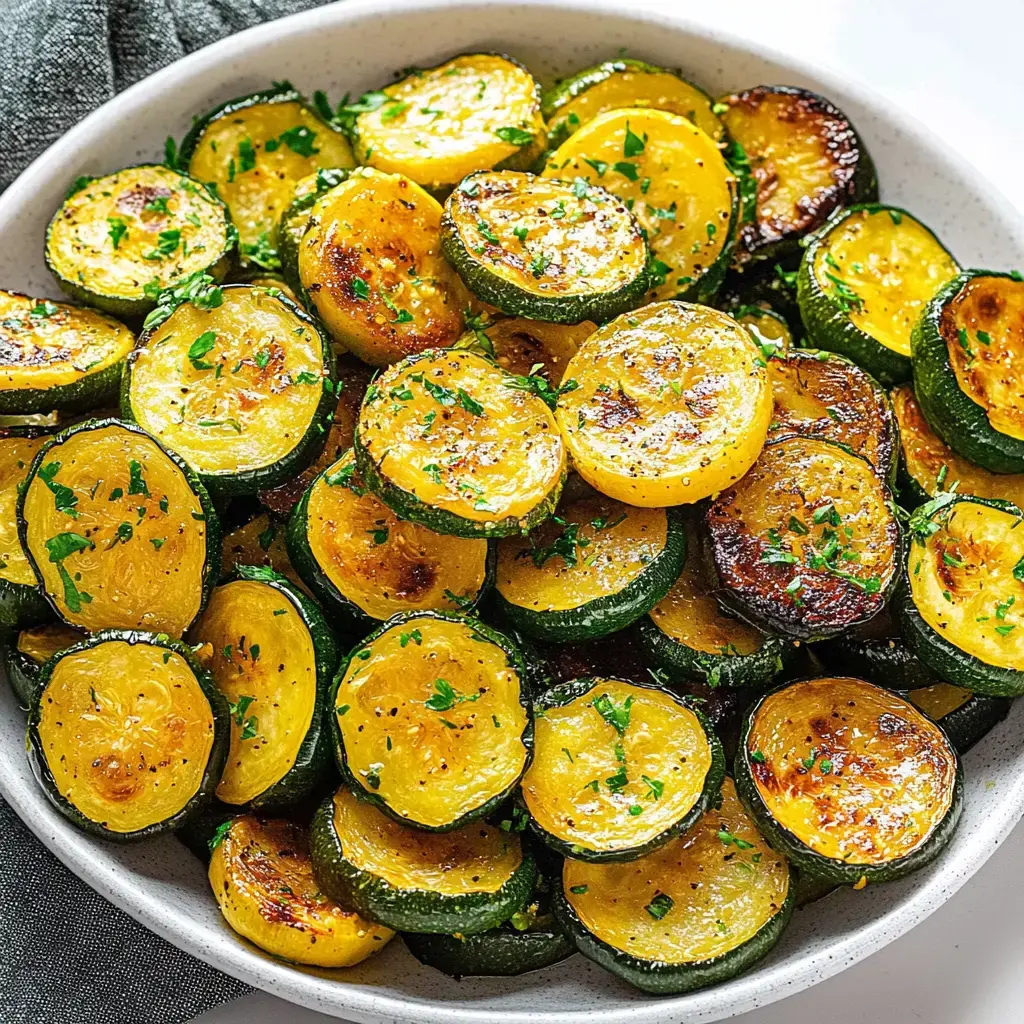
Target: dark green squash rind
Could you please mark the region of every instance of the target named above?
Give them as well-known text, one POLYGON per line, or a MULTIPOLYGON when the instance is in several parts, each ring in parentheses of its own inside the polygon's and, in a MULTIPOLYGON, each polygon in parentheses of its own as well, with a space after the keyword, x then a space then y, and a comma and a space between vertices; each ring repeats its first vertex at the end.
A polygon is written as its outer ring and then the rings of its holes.
POLYGON ((901 636, 895 632, 891 638, 860 638, 853 630, 815 645, 814 651, 829 670, 838 674, 855 676, 885 688, 902 692, 933 685, 943 681, 915 656, 901 636))
POLYGON ((334 796, 329 794, 319 806, 313 818, 310 837, 311 855, 315 877, 324 891, 344 906, 353 908, 366 919, 393 929, 407 932, 449 934, 475 934, 497 927, 528 904, 536 880, 537 868, 529 849, 524 846, 522 863, 497 892, 449 895, 430 890, 403 890, 393 886, 383 879, 353 866, 346 858, 334 824, 334 796))
POLYGON ((45 665, 42 671, 34 703, 29 715, 30 760, 33 772, 51 804, 73 824, 86 833, 117 843, 126 843, 149 838, 178 829, 196 816, 212 801, 228 754, 229 734, 229 714, 227 704, 215 685, 212 677, 198 662, 189 646, 164 634, 120 630, 103 630, 62 651, 45 665), (38 733, 41 701, 54 669, 62 658, 97 646, 108 641, 123 641, 132 645, 142 643, 172 651, 184 659, 193 673, 211 708, 214 726, 213 743, 201 783, 197 791, 182 809, 170 818, 135 831, 123 833, 112 831, 88 818, 60 794, 47 765, 43 745, 38 733))
POLYGON ((512 977, 550 966, 576 953, 575 945, 560 931, 532 931, 518 932, 506 926, 459 938, 454 935, 408 933, 403 938, 410 953, 421 963, 456 979, 469 976, 512 977))
POLYGON ((116 404, 127 357, 100 370, 84 373, 78 380, 48 388, 35 388, 0 390, 0 415, 19 415, 50 412, 56 410, 67 413, 87 411, 116 404))

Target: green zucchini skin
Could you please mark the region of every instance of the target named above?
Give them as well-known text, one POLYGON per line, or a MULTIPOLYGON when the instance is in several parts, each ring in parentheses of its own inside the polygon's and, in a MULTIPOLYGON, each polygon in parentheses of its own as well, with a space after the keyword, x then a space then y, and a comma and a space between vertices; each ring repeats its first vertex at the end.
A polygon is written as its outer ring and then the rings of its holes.
POLYGON ((1002 720, 1006 718, 1012 702, 1009 698, 988 696, 983 694, 974 694, 967 702, 937 720, 952 741, 958 753, 965 754, 1002 720))
MULTIPOLYGON (((548 832, 531 815, 521 789, 516 793, 516 803, 529 817, 528 828, 533 835, 558 855, 594 863, 621 862, 635 860, 655 850, 690 829, 701 817, 710 806, 718 801, 726 771, 725 755, 720 741, 711 723, 699 708, 685 697, 651 681, 623 680, 637 687, 660 691, 667 694, 694 713, 703 728, 711 753, 711 760, 700 796, 684 816, 653 839, 633 847, 608 851, 591 850, 578 846, 548 832)), ((534 701, 535 712, 566 705, 590 691, 599 680, 591 677, 583 677, 558 684, 534 701)))
POLYGON ((930 686, 943 681, 914 654, 894 627, 891 636, 882 638, 858 636, 856 629, 813 646, 826 668, 839 674, 852 675, 886 688, 902 692, 930 686))
POLYGON ((488 931, 464 936, 410 933, 404 936, 405 943, 411 954, 420 962, 456 979, 469 976, 507 977, 520 975, 550 966, 576 953, 576 947, 566 935, 558 930, 532 931, 519 932, 507 924, 488 931))
POLYGON ((841 210, 809 237, 797 274, 797 302, 810 343, 815 347, 837 352, 848 357, 871 374, 883 385, 891 386, 910 380, 912 375, 911 359, 886 347, 855 325, 841 307, 821 286, 813 272, 814 263, 819 252, 827 243, 829 235, 848 217, 862 211, 875 212, 886 210, 915 219, 909 212, 900 208, 876 203, 863 203, 841 210))
POLYGON ((319 806, 313 818, 310 837, 311 853, 315 876, 325 892, 343 905, 351 907, 368 920, 400 931, 450 935, 454 933, 469 935, 496 928, 527 904, 532 893, 537 874, 536 863, 529 849, 524 844, 522 863, 500 889, 493 893, 476 893, 449 895, 429 890, 404 890, 394 887, 384 879, 356 867, 346 859, 333 819, 333 795, 328 795, 319 806))
MULTIPOLYGON (((335 392, 336 362, 331 345, 320 322, 282 293, 275 297, 319 339, 323 356, 324 373, 320 399, 306 432, 290 452, 273 464, 254 469, 227 473, 196 473, 210 492, 220 498, 249 495, 274 487, 289 480, 318 458, 325 445, 337 402, 335 392)), ((124 421, 137 424, 131 397, 133 359, 128 359, 121 382, 120 413, 124 421)), ((137 349, 146 347, 163 325, 162 321, 143 331, 138 340, 137 349)), ((221 292, 250 286, 238 284, 222 286, 221 292)))
POLYGON ((79 431, 94 430, 114 426, 148 437, 172 461, 183 474, 190 489, 199 500, 206 523, 206 557, 203 570, 202 592, 197 617, 205 607, 220 575, 222 541, 220 521, 213 499, 196 474, 186 462, 138 425, 112 417, 106 417, 79 422, 56 434, 37 453, 19 498, 16 512, 20 542, 27 555, 39 582, 40 591, 57 619, 63 618, 58 605, 42 587, 42 575, 28 548, 27 539, 28 524, 24 514, 24 501, 29 482, 35 477, 51 449, 79 431))
MULTIPOLYGON (((390 629, 413 619, 431 618, 467 624, 479 635, 502 649, 521 680, 520 701, 527 711, 527 723, 520 739, 527 751, 522 773, 529 768, 533 753, 534 727, 529 696, 530 671, 521 652, 506 636, 474 617, 457 613, 434 610, 400 613, 387 620, 343 657, 338 667, 330 693, 326 711, 332 722, 331 730, 335 759, 343 783, 361 799, 371 803, 402 825, 428 832, 449 832, 491 815, 518 788, 519 779, 474 809, 442 826, 429 826, 416 822, 393 811, 385 801, 375 793, 369 792, 348 766, 339 722, 335 711, 338 689, 350 663, 356 655, 390 629)), ((418 930, 398 926, 397 930, 418 930)), ((464 931, 454 927, 451 931, 464 931)))
POLYGON ((503 623, 535 639, 553 643, 575 643, 599 638, 622 630, 645 615, 665 596, 681 572, 687 556, 687 547, 684 516, 676 507, 667 510, 667 530, 665 547, 627 587, 617 593, 601 597, 568 610, 540 611, 511 603, 495 588, 493 598, 496 611, 503 623))
MULTIPOLYGON (((612 291, 587 294, 551 296, 520 289, 496 274, 465 246, 452 213, 450 201, 445 206, 441 222, 441 251, 447 261, 455 268, 463 282, 476 297, 512 316, 555 323, 574 324, 589 320, 598 323, 603 323, 640 305, 650 285, 649 265, 651 257, 646 240, 631 214, 627 214, 636 231, 637 241, 647 252, 643 267, 636 276, 612 291)), ((599 185, 590 184, 589 191, 600 195, 606 203, 615 204, 618 200, 599 185)), ((457 188, 465 192, 477 177, 485 177, 492 172, 477 172, 463 180, 457 188)))
POLYGON ((1024 441, 996 431, 990 424, 983 408, 962 391, 950 364, 946 343, 940 331, 939 321, 944 308, 973 278, 984 277, 1012 279, 1009 273, 981 270, 969 270, 960 274, 941 289, 928 304, 913 330, 911 340, 913 359, 915 395, 927 421, 939 437, 959 455, 995 473, 1024 473, 1024 441))
POLYGON ((168 636, 140 631, 104 630, 61 652, 43 667, 29 719, 30 760, 33 772, 51 804, 66 818, 84 832, 117 843, 128 843, 175 831, 197 816, 212 801, 227 757, 229 740, 229 714, 226 701, 214 684, 212 676, 199 663, 189 646, 168 636), (88 818, 59 793, 46 761, 44 749, 38 731, 42 698, 55 667, 63 657, 84 651, 109 641, 122 641, 131 645, 142 643, 163 648, 181 656, 188 664, 211 708, 214 724, 214 738, 206 768, 198 790, 185 806, 172 817, 135 831, 123 833, 108 830, 103 825, 88 818))
POLYGON ((331 688, 340 653, 335 635, 318 606, 285 577, 265 566, 237 566, 230 579, 260 582, 276 590, 295 608, 312 639, 316 666, 316 697, 311 723, 293 763, 284 776, 250 801, 248 806, 257 811, 270 811, 284 809, 305 797, 317 786, 331 765, 331 738, 325 717, 331 688))
MULTIPOLYGON (((329 471, 330 466, 312 482, 294 508, 288 520, 285 539, 289 557, 296 571, 318 599, 325 607, 338 616, 341 623, 350 629, 358 631, 373 629, 380 625, 381 620, 371 617, 360 607, 342 594, 317 562, 309 544, 307 528, 309 495, 315 483, 329 471)), ((496 563, 496 548, 489 544, 484 582, 472 601, 460 610, 467 614, 473 612, 493 587, 496 563)))
POLYGON ((792 866, 785 904, 750 939, 726 953, 708 960, 682 964, 675 964, 637 958, 608 944, 588 931, 565 896, 563 886, 558 883, 553 896, 553 910, 561 926, 585 957, 644 992, 655 995, 681 994, 724 982, 746 970, 769 952, 779 939, 789 922, 796 902, 797 880, 792 866))
MULTIPOLYGON (((869 883, 893 881, 917 871, 937 858, 951 839, 959 822, 963 806, 964 782, 962 761, 957 755, 955 781, 950 807, 927 839, 919 848, 904 856, 883 864, 858 864, 823 856, 812 850, 790 831, 775 821, 761 797, 754 778, 748 742, 752 722, 766 697, 790 685, 787 681, 763 696, 747 710, 743 720, 733 773, 738 795, 767 841, 775 849, 783 853, 800 872, 837 885, 855 885, 865 880, 869 883)), ((939 730, 945 732, 941 723, 936 723, 939 730)), ((951 747, 956 747, 947 735, 951 747)))
POLYGON ((638 622, 638 636, 641 648, 649 659, 675 681, 703 683, 713 688, 738 688, 759 687, 769 682, 784 669, 786 657, 793 648, 784 638, 766 635, 760 649, 748 655, 718 655, 695 650, 667 636, 647 614, 638 622))
POLYGON ((46 598, 42 595, 37 587, 25 584, 14 583, 8 580, 0 579, 0 629, 19 629, 23 627, 44 623, 53 617, 53 612, 46 598))
POLYGON ((49 412, 56 410, 67 413, 83 412, 116 404, 126 360, 122 360, 93 373, 87 373, 75 381, 45 389, 24 389, 0 391, 0 415, 18 415, 49 412))
POLYGON ((5 633, 0 641, 0 663, 6 675, 9 685, 20 705, 26 711, 32 708, 38 698, 39 683, 42 669, 35 661, 16 649, 18 632, 12 630, 5 633))

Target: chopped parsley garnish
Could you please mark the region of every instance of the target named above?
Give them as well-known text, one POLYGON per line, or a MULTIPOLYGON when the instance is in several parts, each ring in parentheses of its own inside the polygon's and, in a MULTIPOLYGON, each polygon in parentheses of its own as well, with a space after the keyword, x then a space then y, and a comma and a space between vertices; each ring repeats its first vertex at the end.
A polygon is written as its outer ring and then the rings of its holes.
POLYGON ((62 464, 58 461, 43 464, 38 471, 38 476, 43 481, 54 496, 54 501, 56 510, 74 518, 78 518, 77 505, 77 497, 71 488, 56 481, 55 477, 60 470, 62 464))
POLYGON ((430 710, 440 712, 447 711, 464 702, 472 702, 479 699, 480 693, 465 695, 459 694, 449 681, 440 678, 435 680, 434 687, 434 693, 424 704, 430 710))
POLYGON ((660 921, 670 912, 674 905, 672 898, 663 892, 657 892, 645 909, 653 919, 660 921))
POLYGON ((495 133, 501 140, 511 145, 519 147, 527 146, 533 142, 534 138, 534 134, 516 126, 506 126, 497 128, 495 133))
POLYGON ((126 223, 122 218, 116 217, 107 217, 108 229, 108 235, 115 250, 118 249, 120 243, 128 233, 128 228, 126 223))
POLYGON ((632 696, 626 697, 622 705, 617 705, 605 692, 593 700, 592 705, 605 721, 614 728, 619 737, 623 736, 629 725, 632 702, 632 696))

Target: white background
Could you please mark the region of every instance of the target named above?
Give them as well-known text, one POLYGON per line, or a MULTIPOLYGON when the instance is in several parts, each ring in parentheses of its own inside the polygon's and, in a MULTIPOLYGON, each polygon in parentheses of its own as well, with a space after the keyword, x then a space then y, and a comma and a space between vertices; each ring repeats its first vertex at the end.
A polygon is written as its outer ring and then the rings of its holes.
MULTIPOLYGON (((644 0, 644 4, 739 34, 863 82, 922 121, 965 156, 1020 207, 1024 165, 1024 0, 644 0)), ((981 871, 944 906, 911 933, 842 974, 794 997, 734 1019, 737 1024, 1007 1024, 1024 1020, 1024 826, 1019 826, 981 871)), ((330 1019, 258 993, 205 1014, 193 1024, 326 1024, 330 1019)))

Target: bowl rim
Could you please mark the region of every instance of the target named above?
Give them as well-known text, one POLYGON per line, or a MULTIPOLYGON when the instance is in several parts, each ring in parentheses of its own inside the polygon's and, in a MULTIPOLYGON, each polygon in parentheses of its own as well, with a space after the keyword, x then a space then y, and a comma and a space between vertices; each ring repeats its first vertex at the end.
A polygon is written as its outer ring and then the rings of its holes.
MULTIPOLYGON (((231 976, 287 1000, 326 1013, 337 1012, 365 1024, 394 1020, 418 1024, 476 1024, 484 1019, 502 1024, 585 1024, 650 1024, 680 1012, 689 1021, 722 1019, 769 1004, 829 978, 900 937, 941 906, 989 859, 1024 813, 1024 772, 1019 773, 980 829, 967 836, 956 858, 884 913, 805 954, 768 988, 748 974, 698 992, 594 1010, 476 1010, 340 984, 332 976, 312 974, 266 956, 240 939, 226 951, 204 945, 191 918, 179 907, 156 906, 164 901, 147 890, 144 878, 125 881, 101 843, 88 844, 88 855, 68 849, 50 829, 39 808, 48 806, 43 795, 20 787, 0 771, 0 792, 27 826, 66 867, 120 909, 172 944, 231 976), (344 996, 327 1005, 315 990, 327 982, 344 996)), ((823 89, 847 94, 899 132, 910 148, 942 152, 942 159, 977 191, 1001 200, 1006 229, 1019 237, 1024 250, 1024 219, 1017 206, 964 155, 948 146, 916 117, 885 99, 860 77, 836 74, 814 62, 751 39, 741 32, 711 27, 697 19, 658 8, 642 0, 514 0, 344 0, 251 27, 194 52, 144 78, 97 108, 42 152, 0 196, 0 217, 33 199, 35 170, 52 162, 65 163, 79 144, 92 138, 115 114, 132 112, 152 102, 154 95, 221 62, 245 57, 289 36, 314 35, 319 27, 403 14, 493 9, 496 3, 526 9, 552 8, 577 14, 612 15, 667 28, 746 52, 822 83, 823 89)))

